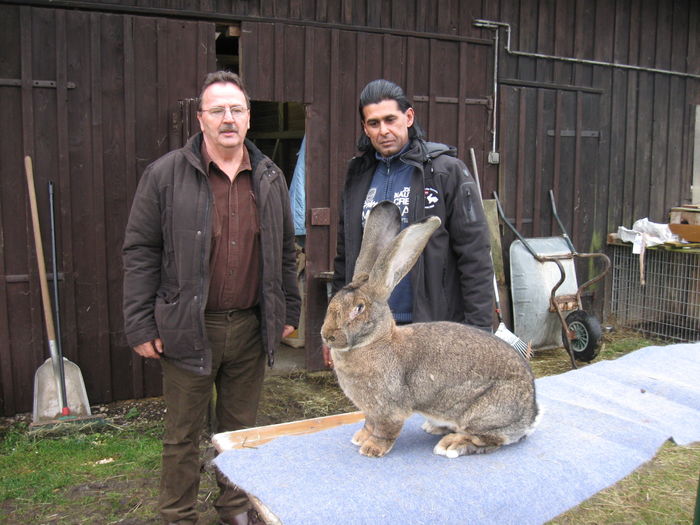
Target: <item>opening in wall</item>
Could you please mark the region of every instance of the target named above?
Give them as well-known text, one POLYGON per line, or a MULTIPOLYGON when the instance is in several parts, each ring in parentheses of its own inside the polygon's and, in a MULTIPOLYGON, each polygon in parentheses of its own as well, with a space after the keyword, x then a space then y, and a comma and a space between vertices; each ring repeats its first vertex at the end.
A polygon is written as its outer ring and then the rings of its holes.
POLYGON ((298 153, 304 136, 305 124, 305 113, 303 104, 288 102, 269 102, 252 100, 251 105, 251 127, 247 136, 255 143, 258 148, 282 169, 289 185, 297 162, 298 153))
POLYGON ((240 65, 239 52, 240 24, 235 24, 231 25, 216 25, 216 55, 217 69, 231 71, 239 74, 239 63, 240 65))

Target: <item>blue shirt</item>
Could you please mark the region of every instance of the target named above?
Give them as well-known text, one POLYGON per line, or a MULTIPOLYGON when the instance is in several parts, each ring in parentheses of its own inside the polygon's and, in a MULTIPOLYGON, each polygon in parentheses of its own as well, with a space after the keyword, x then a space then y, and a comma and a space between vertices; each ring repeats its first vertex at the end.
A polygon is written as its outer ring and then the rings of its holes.
MULTIPOLYGON (((398 153, 387 158, 375 153, 378 163, 363 206, 362 217, 362 224, 364 229, 365 220, 371 209, 378 203, 385 200, 393 201, 398 207, 401 213, 401 230, 409 225, 409 203, 413 166, 403 162, 400 157, 409 147, 410 142, 398 153)), ((397 322, 412 322, 412 290, 409 276, 407 274, 393 290, 389 300, 389 305, 394 317, 397 322)))

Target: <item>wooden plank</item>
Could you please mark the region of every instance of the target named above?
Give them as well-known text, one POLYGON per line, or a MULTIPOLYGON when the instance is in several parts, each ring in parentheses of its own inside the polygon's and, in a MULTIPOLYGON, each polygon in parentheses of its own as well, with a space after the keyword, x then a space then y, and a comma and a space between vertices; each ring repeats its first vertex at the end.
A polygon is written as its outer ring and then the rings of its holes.
MULTIPOLYGON (((103 92, 103 105, 111 109, 108 113, 103 113, 102 140, 110 145, 103 153, 103 213, 111 215, 96 218, 104 223, 104 249, 97 257, 104 256, 105 272, 104 287, 98 287, 97 294, 100 301, 108 306, 102 322, 107 325, 100 329, 107 334, 109 353, 105 356, 109 361, 110 390, 108 394, 110 399, 126 399, 133 394, 133 385, 123 379, 130 376, 129 363, 123 357, 127 351, 121 327, 124 321, 121 313, 122 283, 121 247, 124 239, 124 229, 127 218, 127 199, 126 188, 127 172, 130 167, 127 151, 129 147, 126 122, 128 109, 127 94, 132 90, 126 86, 127 74, 126 65, 133 47, 132 16, 106 16, 102 22, 102 69, 100 75, 102 84, 110 87, 103 92)), ((100 333, 98 345, 103 340, 100 333)))
MULTIPOLYGON (((70 220, 63 224, 63 236, 71 247, 70 266, 65 265, 67 291, 66 295, 72 302, 71 310, 65 317, 73 319, 67 328, 70 345, 66 349, 67 355, 79 366, 85 376, 89 376, 92 364, 81 360, 81 349, 88 349, 97 354, 92 336, 97 330, 92 322, 94 299, 88 292, 95 270, 92 250, 95 243, 91 203, 94 198, 92 190, 92 160, 93 156, 92 129, 95 124, 92 119, 91 107, 91 42, 93 15, 83 11, 71 11, 66 13, 66 53, 69 58, 66 64, 66 76, 77 85, 76 90, 71 90, 67 110, 67 127, 70 132, 68 145, 70 182, 70 193, 63 194, 60 198, 69 200, 67 207, 70 220), (73 207, 73 202, 81 205, 73 207)), ((102 402, 101 396, 85 383, 91 402, 102 402)), ((109 349, 99 349, 107 355, 109 349)))
MULTIPOLYGON (((555 21, 554 54, 560 56, 571 57, 573 54, 573 41, 574 33, 572 30, 575 3, 571 2, 560 2, 556 2, 555 21)), ((553 81, 566 84, 573 84, 573 66, 569 63, 558 61, 554 61, 553 68, 553 81)))
MULTIPOLYGON (((45 343, 38 278, 37 259, 33 243, 33 235, 29 213, 29 207, 25 207, 26 222, 24 223, 26 244, 25 245, 26 263, 30 277, 29 289, 30 327, 33 333, 37 334, 25 348, 31 358, 16 361, 15 372, 18 378, 16 386, 25 387, 31 385, 30 379, 33 371, 45 358, 45 343)), ((20 7, 20 23, 21 93, 22 151, 24 155, 29 155, 36 162, 34 115, 34 105, 32 84, 33 76, 33 41, 32 26, 33 10, 28 7, 20 7)), ((20 406, 26 405, 26 399, 25 402, 20 401, 20 406)), ((26 185, 23 193, 27 194, 26 185)), ((25 174, 23 170, 17 172, 25 174)))
POLYGON ((659 75, 655 75, 653 82, 653 101, 651 135, 652 140, 650 156, 650 174, 649 185, 650 189, 648 217, 652 222, 666 222, 668 210, 665 201, 665 189, 667 182, 668 168, 667 164, 669 127, 670 78, 659 75))
MULTIPOLYGON (((608 231, 607 226, 607 210, 609 203, 610 180, 613 176, 610 169, 611 159, 611 133, 603 132, 598 143, 596 171, 596 178, 593 184, 593 198, 595 203, 605 203, 601 205, 593 205, 593 215, 591 227, 593 231, 590 245, 583 249, 590 252, 604 250, 605 235, 608 231)), ((602 0, 596 5, 595 18, 595 28, 599 37, 595 39, 593 53, 596 60, 612 61, 613 55, 615 32, 615 4, 614 0, 602 0)), ((613 85, 614 69, 602 67, 593 67, 592 85, 604 88, 605 93, 600 99, 600 130, 607 130, 611 129, 613 107, 612 105, 614 89, 613 85)), ((603 306, 608 304, 608 300, 596 306, 595 311, 603 311, 603 306)))
MULTIPOLYGON (((553 54, 554 44, 554 31, 555 25, 554 20, 556 0, 541 0, 537 12, 538 17, 537 24, 537 43, 536 52, 544 54, 553 54)), ((553 61, 549 60, 538 60, 536 63, 535 79, 539 81, 551 81, 553 73, 553 61)))
POLYGON ((81 322, 82 342, 79 347, 79 359, 84 365, 86 387, 89 391, 98 393, 97 398, 104 401, 112 401, 112 388, 109 363, 108 288, 107 283, 106 222, 108 218, 106 212, 104 199, 105 189, 105 159, 103 155, 105 140, 104 131, 109 125, 110 114, 104 120, 103 81, 103 38, 107 33, 102 23, 106 21, 103 15, 92 14, 90 28, 90 78, 92 127, 91 132, 92 152, 91 193, 84 202, 94 224, 94 231, 90 234, 91 244, 87 246, 85 266, 80 272, 86 276, 84 283, 86 290, 85 301, 93 315, 86 316, 87 323, 81 322))
MULTIPOLYGON (((305 43, 304 54, 305 58, 304 63, 304 96, 303 100, 305 104, 311 104, 314 99, 313 93, 314 79, 314 73, 313 60, 309 57, 313 56, 313 51, 315 44, 315 31, 309 28, 305 28, 305 43)), ((307 108, 307 122, 308 120, 308 105, 307 108)))
MULTIPOLYGON (((463 103, 459 103, 458 108, 457 131, 457 141, 456 145, 461 156, 471 171, 472 169, 469 156, 469 149, 482 145, 474 145, 471 141, 467 139, 467 116, 467 106, 463 103)), ((467 86, 467 45, 463 43, 459 45, 458 62, 458 66, 457 70, 458 74, 456 85, 459 98, 464 98, 467 94, 461 90, 467 86)), ((483 200, 483 194, 479 196, 483 200)))
POLYGON ((354 424, 364 419, 364 414, 360 411, 277 424, 215 434, 212 438, 212 443, 219 454, 229 450, 247 448, 256 448, 281 436, 300 435, 310 434, 343 425, 354 424))
MULTIPOLYGON (((561 91, 557 91, 555 101, 555 118, 554 116, 555 127, 553 164, 552 183, 552 189, 555 199, 558 200, 560 193, 561 167, 562 152, 561 151, 561 137, 560 133, 563 127, 563 112, 564 114, 563 103, 564 93, 561 91)), ((556 231, 557 227, 554 218, 550 216, 550 231, 556 231)))
POLYGON ((641 72, 637 75, 639 79, 637 89, 639 100, 645 102, 638 106, 636 114, 636 144, 634 174, 634 191, 633 195, 634 203, 632 209, 632 221, 645 217, 650 208, 650 192, 652 175, 651 170, 651 156, 653 141, 654 89, 653 74, 641 72))
POLYGON ((527 118, 526 111, 526 89, 518 89, 518 99, 517 156, 517 168, 515 172, 516 183, 515 200, 515 228, 524 235, 528 235, 523 230, 523 221, 525 204, 524 201, 524 180, 526 177, 525 169, 526 163, 526 143, 525 139, 527 118))
MULTIPOLYGON (((133 173, 139 172, 136 157, 136 84, 136 48, 134 28, 136 24, 137 31, 141 29, 137 24, 134 17, 124 17, 124 57, 123 70, 125 91, 124 95, 125 133, 125 174, 124 178, 125 206, 124 213, 127 218, 136 189, 137 180, 133 173)), ((123 328, 117 332, 120 336, 115 343, 115 350, 121 354, 120 362, 112 365, 127 370, 121 377, 130 377, 131 381, 125 386, 130 394, 135 398, 144 398, 144 386, 143 359, 135 359, 126 343, 123 328), (130 359, 124 359, 125 355, 129 355, 130 359)), ((139 31, 139 36, 142 37, 143 33, 139 31)), ((144 93, 139 91, 140 97, 144 93)), ((120 397, 117 392, 115 396, 120 397)))
MULTIPOLYGON (((165 74, 166 62, 166 43, 159 40, 168 38, 168 34, 161 34, 162 22, 151 18, 133 16, 132 21, 134 39, 133 43, 134 75, 131 90, 138 95, 134 99, 134 117, 137 123, 134 128, 135 152, 135 165, 130 169, 127 165, 126 182, 127 189, 126 202, 130 209, 138 181, 146 166, 164 153, 168 143, 168 133, 167 102, 162 87, 163 81, 158 81, 159 76, 165 74)), ((157 396, 162 394, 160 364, 148 359, 143 359, 130 349, 122 348, 122 358, 130 368, 131 387, 134 392, 142 391, 144 397, 157 396)), ((127 113, 127 126, 130 119, 127 113)), ((118 347, 115 352, 121 351, 118 347)))
MULTIPOLYGON (((340 52, 356 65, 354 71, 349 64, 345 67, 338 69, 346 75, 346 79, 352 86, 353 82, 351 76, 354 72, 356 76, 356 87, 354 92, 348 93, 348 103, 356 106, 361 91, 368 82, 385 77, 384 60, 368 60, 361 58, 370 56, 380 50, 378 54, 383 55, 383 46, 384 40, 381 36, 369 33, 359 32, 354 35, 341 32, 342 38, 338 37, 341 47, 340 52)), ((342 89, 342 83, 339 88, 342 89)))
MULTIPOLYGON (((665 180, 665 197, 664 202, 668 204, 681 203, 687 197, 688 185, 682 184, 684 133, 683 135, 684 122, 687 121, 685 98, 686 92, 685 87, 687 80, 680 78, 671 78, 669 96, 670 101, 667 158, 667 168, 665 180)), ((689 20, 686 11, 687 6, 680 3, 674 3, 672 17, 670 67, 675 70, 681 70, 685 68, 689 35, 689 20)))
POLYGON ((542 179, 544 152, 546 139, 545 135, 544 118, 544 94, 543 90, 537 90, 537 101, 535 133, 536 140, 535 149, 535 163, 533 180, 534 184, 533 209, 533 215, 532 236, 537 237, 542 236, 542 225, 541 221, 542 209, 542 196, 545 192, 542 186, 542 179))
POLYGON ((305 35, 306 29, 299 26, 288 26, 284 36, 284 43, 283 80, 284 87, 282 101, 289 102, 293 101, 300 102, 304 102, 304 91, 305 69, 299 65, 300 56, 304 64, 306 63, 305 56, 305 35))
MULTIPOLYGON (((595 16, 594 9, 596 4, 592 2, 578 1, 575 5, 574 11, 573 30, 574 35, 573 52, 571 56, 578 58, 590 59, 594 54, 594 44, 595 38, 591 38, 591 28, 595 28, 595 16)), ((575 64, 573 74, 574 83, 578 85, 590 85, 592 76, 592 65, 575 64)))
MULTIPOLYGON (((392 35, 384 35, 382 38, 382 63, 383 78, 393 81, 405 89, 406 73, 406 38, 392 35)), ((358 53, 358 57, 364 56, 358 53)))
POLYGON ((59 255, 58 268, 64 274, 63 285, 60 290, 63 352, 66 357, 72 360, 77 358, 77 348, 75 292, 75 281, 73 267, 73 241, 71 233, 73 228, 72 220, 73 214, 71 198, 72 188, 69 152, 70 145, 69 138, 71 134, 69 125, 68 94, 67 85, 70 80, 68 72, 68 44, 69 32, 66 19, 70 12, 55 10, 56 32, 54 46, 56 50, 56 78, 57 82, 56 99, 57 121, 56 138, 58 157, 58 177, 56 191, 56 204, 57 242, 59 255))
MULTIPOLYGON (((0 190, 0 260, 0 383, 1 401, 0 410, 3 415, 10 415, 16 413, 21 396, 15 383, 16 365, 15 361, 28 354, 17 351, 25 341, 13 336, 12 328, 18 325, 12 323, 11 314, 19 305, 13 304, 13 293, 6 280, 7 273, 12 270, 13 256, 10 246, 25 246, 26 242, 17 238, 26 234, 26 230, 13 223, 13 218, 25 218, 25 199, 16 196, 26 194, 24 173, 22 167, 22 136, 17 133, 3 133, 3 139, 0 143, 0 190)), ((18 7, 0 6, 0 48, 6 51, 0 69, 2 76, 10 78, 18 78, 21 67, 21 58, 18 46, 20 39, 20 15, 18 7)), ((21 122, 21 90, 16 87, 0 87, 0 123, 12 123, 21 122)), ((32 331, 28 320, 18 327, 28 336, 32 331)))
POLYGON ((392 0, 386 3, 390 9, 390 26, 400 29, 410 30, 414 28, 415 20, 413 16, 413 11, 415 8, 415 1, 411 2, 407 2, 399 0, 392 0))
POLYGON ((554 188, 554 180, 556 169, 554 157, 555 155, 555 147, 557 143, 554 136, 549 137, 547 130, 556 128, 556 118, 557 110, 556 103, 559 92, 548 90, 541 90, 543 99, 542 118, 542 135, 539 135, 542 145, 542 177, 540 201, 539 215, 533 219, 538 224, 539 231, 541 236, 547 236, 552 234, 551 213, 551 208, 549 202, 549 190, 554 188))
MULTIPOLYGON (((329 197, 333 199, 332 212, 337 213, 339 195, 330 196, 330 177, 338 177, 337 167, 332 167, 330 163, 331 137, 332 129, 328 128, 327 124, 331 109, 331 98, 335 98, 335 92, 330 89, 337 81, 330 72, 337 66, 333 61, 338 51, 335 32, 321 29, 313 29, 314 46, 309 49, 309 58, 313 64, 312 86, 314 103, 308 107, 307 120, 307 142, 314 145, 307 150, 307 166, 313 166, 313 170, 308 171, 306 203, 307 203, 307 215, 312 207, 328 207, 329 197), (331 174, 329 178, 318 174, 331 174)), ((305 340, 305 363, 308 370, 319 370, 324 368, 321 352, 320 330, 327 303, 325 283, 315 277, 318 273, 332 269, 332 259, 335 253, 335 238, 331 236, 328 228, 307 225, 306 251, 307 257, 305 340)), ((337 222, 337 215, 331 215, 331 223, 337 222)))
MULTIPOLYGON (((507 86, 500 86, 499 101, 500 99, 498 119, 499 145, 501 152, 497 190, 507 216, 512 219, 515 210, 516 186, 516 179, 511 175, 517 171, 517 130, 516 126, 505 124, 513 121, 518 114, 518 88, 507 86)), ((508 246, 513 236, 506 232, 508 242, 503 244, 508 246)))
MULTIPOLYGON (((574 213, 580 216, 578 237, 573 238, 579 251, 596 252, 604 250, 604 236, 596 227, 595 221, 601 199, 598 186, 604 185, 605 181, 601 181, 599 160, 600 156, 601 139, 597 137, 588 137, 581 135, 580 154, 581 162, 579 170, 579 201, 580 211, 574 213)), ((603 114, 603 107, 600 96, 589 94, 581 94, 581 128, 586 129, 601 128, 600 119, 603 114)), ((581 276, 597 274, 593 267, 586 264, 581 266, 581 276)), ((598 294, 594 287, 593 292, 598 294)))
POLYGON ((285 66, 284 62, 286 41, 286 26, 283 24, 274 24, 273 29, 274 46, 272 54, 267 58, 274 63, 272 68, 274 72, 272 77, 273 91, 273 100, 280 102, 285 101, 285 85, 286 81, 285 74, 285 66))
MULTIPOLYGON (((575 123, 576 129, 574 150, 573 177, 572 213, 571 230, 569 233, 573 239, 580 239, 580 228, 581 215, 586 213, 586 210, 582 210, 581 179, 582 145, 582 139, 581 135, 582 129, 583 110, 582 97, 580 93, 576 93, 575 98, 575 103, 576 119, 575 123)), ((587 173, 586 176, 590 176, 594 173, 587 173)))
POLYGON ((253 82, 246 84, 254 99, 261 100, 265 100, 270 101, 275 100, 274 96, 275 64, 274 56, 275 48, 275 30, 273 24, 255 24, 255 45, 257 49, 257 61, 254 65, 249 65, 256 73, 253 82))
MULTIPOLYGON (((560 164, 555 168, 559 170, 559 181, 558 191, 555 191, 556 204, 561 219, 571 236, 574 210, 574 176, 575 172, 576 136, 572 137, 560 136, 560 164)), ((561 105, 561 131, 569 129, 575 129, 577 124, 577 100, 578 94, 574 92, 562 92, 561 105)), ((559 226, 552 222, 552 234, 557 236, 560 232, 559 226)))
MULTIPOLYGON (((537 50, 537 38, 538 8, 533 9, 525 7, 519 10, 518 21, 517 44, 519 49, 531 52, 537 50)), ((536 77, 536 58, 518 57, 518 78, 526 80, 534 80, 536 77)), ((515 44, 514 40, 511 45, 515 44)), ((506 34, 503 34, 504 39, 506 34)))

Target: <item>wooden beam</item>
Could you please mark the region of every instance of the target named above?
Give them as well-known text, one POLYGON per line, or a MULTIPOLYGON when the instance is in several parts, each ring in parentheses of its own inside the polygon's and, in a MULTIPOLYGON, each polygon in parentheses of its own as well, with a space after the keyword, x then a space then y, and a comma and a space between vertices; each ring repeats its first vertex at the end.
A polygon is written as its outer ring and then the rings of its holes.
POLYGON ((212 438, 212 442, 218 453, 233 449, 250 448, 255 448, 281 436, 292 435, 301 435, 313 433, 342 425, 355 423, 364 419, 363 412, 354 412, 316 418, 277 424, 215 434, 212 438))

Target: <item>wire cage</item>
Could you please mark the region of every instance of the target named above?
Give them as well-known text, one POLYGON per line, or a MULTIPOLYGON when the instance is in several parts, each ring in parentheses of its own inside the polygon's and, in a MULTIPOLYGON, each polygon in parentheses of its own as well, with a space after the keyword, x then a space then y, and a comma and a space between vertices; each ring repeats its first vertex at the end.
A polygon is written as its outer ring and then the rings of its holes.
POLYGON ((641 268, 644 274, 640 273, 640 256, 632 253, 631 245, 620 245, 614 244, 609 246, 612 256, 612 293, 611 312, 619 326, 639 331, 648 336, 676 342, 690 342, 700 340, 700 250, 668 250, 661 248, 647 248, 641 268))

